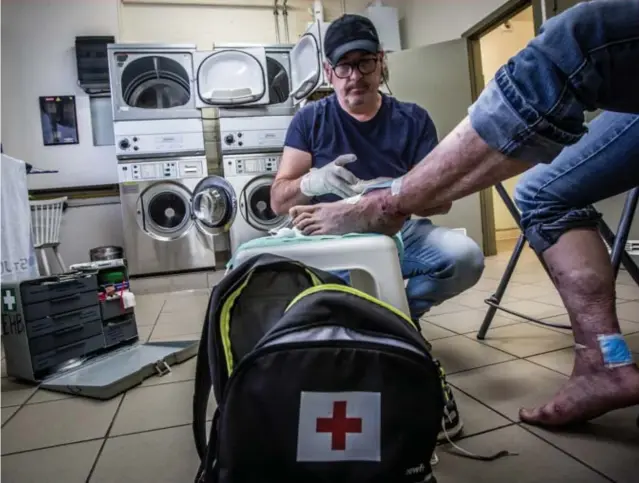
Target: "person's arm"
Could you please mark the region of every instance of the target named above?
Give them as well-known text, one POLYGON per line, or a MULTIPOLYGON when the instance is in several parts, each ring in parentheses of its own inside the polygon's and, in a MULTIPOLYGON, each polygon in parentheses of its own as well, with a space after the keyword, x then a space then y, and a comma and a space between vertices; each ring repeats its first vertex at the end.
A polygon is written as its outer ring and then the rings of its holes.
MULTIPOLYGON (((421 119, 420 126, 419 140, 417 144, 413 161, 410 168, 411 170, 431 152, 435 149, 438 143, 438 133, 435 125, 427 111, 419 106, 415 105, 417 112, 416 118, 421 119)), ((433 207, 427 207, 423 209, 417 210, 414 214, 421 217, 426 217, 445 214, 449 212, 452 207, 452 200, 433 207)))
POLYGON ((310 153, 294 148, 286 146, 282 155, 279 168, 274 182, 271 187, 271 207, 275 213, 279 215, 286 214, 291 207, 298 205, 305 205, 309 203, 311 198, 303 194, 300 190, 300 185, 303 175, 309 172, 312 166, 312 158, 310 153))
POLYGON ((271 189, 271 209, 279 215, 286 214, 292 206, 309 204, 311 198, 303 194, 300 190, 301 178, 312 169, 312 148, 309 128, 312 124, 314 107, 309 105, 299 110, 294 116, 287 130, 283 152, 277 174, 271 189))

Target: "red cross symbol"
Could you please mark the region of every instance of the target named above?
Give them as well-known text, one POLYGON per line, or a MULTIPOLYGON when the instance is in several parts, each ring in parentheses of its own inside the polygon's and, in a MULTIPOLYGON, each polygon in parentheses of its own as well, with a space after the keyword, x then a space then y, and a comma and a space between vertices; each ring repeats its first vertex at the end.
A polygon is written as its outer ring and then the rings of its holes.
POLYGON ((346 446, 346 435, 349 433, 362 433, 362 418, 347 418, 346 413, 347 401, 335 401, 333 404, 333 414, 332 418, 317 418, 316 431, 319 433, 331 433, 331 450, 345 450, 346 446))

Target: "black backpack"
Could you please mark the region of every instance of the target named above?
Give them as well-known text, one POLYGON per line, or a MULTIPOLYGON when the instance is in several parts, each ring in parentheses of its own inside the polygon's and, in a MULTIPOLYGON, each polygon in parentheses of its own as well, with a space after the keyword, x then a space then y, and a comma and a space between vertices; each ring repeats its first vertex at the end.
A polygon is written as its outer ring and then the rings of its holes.
POLYGON ((199 483, 376 482, 410 483, 435 482, 430 463, 442 421, 444 401, 440 374, 426 342, 408 317, 393 307, 351 287, 336 276, 275 255, 259 255, 248 260, 228 274, 212 291, 199 350, 196 370, 193 429, 201 464, 195 481, 199 483), (211 385, 218 403, 207 444, 206 437, 206 414, 211 385))

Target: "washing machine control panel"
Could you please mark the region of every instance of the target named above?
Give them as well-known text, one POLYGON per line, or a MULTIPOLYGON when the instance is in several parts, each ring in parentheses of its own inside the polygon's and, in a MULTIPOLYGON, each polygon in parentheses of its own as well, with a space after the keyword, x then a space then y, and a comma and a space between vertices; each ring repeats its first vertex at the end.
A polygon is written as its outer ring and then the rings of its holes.
POLYGON ((275 174, 279 166, 281 156, 272 154, 273 155, 262 155, 238 157, 225 157, 223 162, 224 164, 224 172, 225 176, 254 175, 266 174, 271 173, 275 174))
POLYGON ((177 160, 176 159, 163 161, 147 161, 127 163, 120 163, 118 166, 119 183, 128 182, 145 181, 167 179, 202 178, 207 176, 207 167, 205 159, 201 159, 177 160))

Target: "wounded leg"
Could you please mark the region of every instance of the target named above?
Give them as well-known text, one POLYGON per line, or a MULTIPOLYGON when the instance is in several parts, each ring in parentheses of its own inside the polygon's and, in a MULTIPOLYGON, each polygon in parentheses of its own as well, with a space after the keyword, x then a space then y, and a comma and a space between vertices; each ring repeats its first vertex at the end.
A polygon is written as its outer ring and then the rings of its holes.
MULTIPOLYGON (((576 229, 564 234, 556 244, 544 253, 545 260, 570 315, 577 346, 574 369, 571 377, 550 402, 538 408, 520 410, 520 418, 524 421, 533 424, 549 426, 563 425, 590 420, 613 410, 639 404, 639 368, 632 360, 630 353, 610 354, 610 343, 606 345, 607 337, 613 340, 621 336, 615 309, 614 280, 608 253, 598 233, 591 229, 576 229)), ((616 347, 623 350, 623 344, 616 347)))

